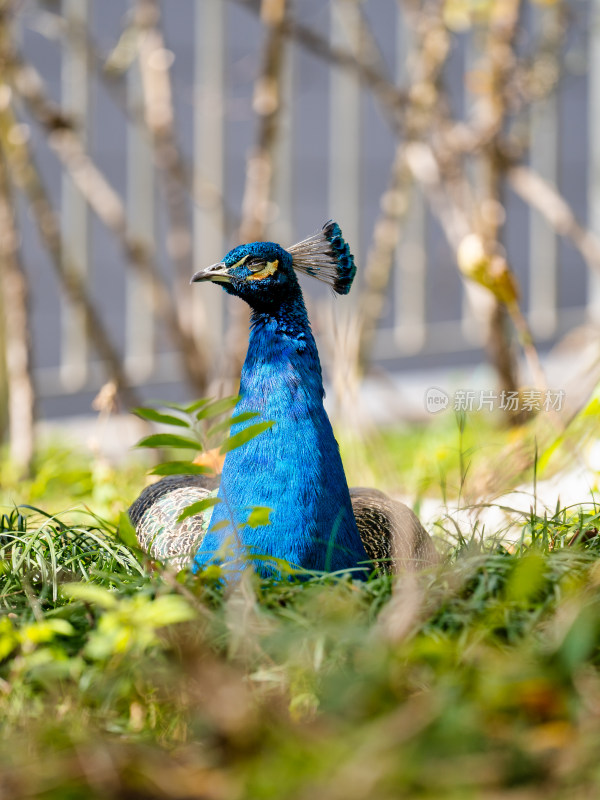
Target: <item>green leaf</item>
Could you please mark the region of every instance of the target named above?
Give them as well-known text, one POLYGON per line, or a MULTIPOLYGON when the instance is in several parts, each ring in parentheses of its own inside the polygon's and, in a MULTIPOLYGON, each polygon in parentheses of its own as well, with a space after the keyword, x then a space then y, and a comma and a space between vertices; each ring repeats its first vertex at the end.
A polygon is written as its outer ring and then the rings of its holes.
POLYGON ((32 623, 23 627, 19 633, 19 637, 22 642, 30 642, 34 644, 46 643, 52 641, 56 635, 66 636, 70 636, 74 635, 75 631, 73 627, 68 621, 61 619, 47 619, 32 623))
POLYGON ((10 635, 6 634, 0 635, 0 660, 3 660, 15 650, 19 643, 19 639, 16 633, 10 635))
POLYGON ((219 432, 225 431, 233 425, 254 419, 260 415, 259 412, 243 412, 240 414, 232 417, 216 424, 207 430, 207 438, 219 432))
POLYGON ((597 608, 587 606, 581 609, 568 630, 558 650, 558 656, 568 672, 572 673, 591 656, 597 647, 598 635, 598 619, 597 608))
POLYGON ((245 429, 229 437, 223 444, 220 449, 221 454, 229 452, 241 446, 275 425, 274 421, 266 421, 247 426, 245 429))
POLYGON ((203 408, 196 414, 196 418, 199 420, 207 418, 211 418, 230 410, 236 406, 239 400, 239 396, 232 396, 211 402, 203 408))
POLYGON ((209 403, 213 401, 212 398, 202 398, 189 405, 182 409, 188 414, 192 414, 199 409, 205 406, 209 403))
POLYGON ((163 424, 189 428, 190 424, 182 418, 159 412, 154 409, 141 407, 133 409, 133 413, 143 419, 163 424))
POLYGON ((210 565, 204 566, 200 574, 201 578, 205 581, 220 581, 223 576, 223 571, 221 566, 217 564, 208 564, 210 565))
POLYGON ((187 506, 177 519, 177 522, 181 522, 190 517, 200 513, 216 505, 222 501, 216 497, 209 497, 187 506))
POLYGON ((163 596, 154 598, 151 602, 139 607, 138 616, 138 622, 142 625, 157 628, 166 626, 190 620, 194 618, 196 614, 183 597, 175 595, 165 595, 163 596))
POLYGON ((196 464, 192 462, 178 461, 172 461, 159 464, 151 470, 151 474, 160 475, 171 475, 204 474, 214 475, 214 470, 207 466, 196 464))
POLYGON ((508 600, 521 604, 526 604, 532 601, 545 585, 546 560, 540 552, 532 549, 524 556, 518 560, 506 586, 506 595, 508 600))
POLYGON ((62 595, 88 603, 97 605, 106 609, 112 609, 117 607, 118 601, 116 593, 97 585, 86 583, 71 583, 69 584, 63 584, 60 589, 62 595))
POLYGON ((128 546, 140 550, 135 529, 131 521, 127 512, 120 512, 117 530, 117 536, 128 546))
POLYGON ((254 528, 271 524, 270 515, 273 509, 268 507, 254 506, 246 521, 246 525, 251 528, 254 528))
POLYGON ((225 529, 231 526, 231 521, 226 519, 227 520, 221 520, 213 525, 211 528, 212 532, 217 532, 225 529))
POLYGON ((137 443, 136 447, 148 447, 152 448, 159 447, 166 447, 183 448, 201 450, 202 448, 199 442, 189 438, 172 434, 155 434, 144 438, 137 443))
POLYGON ((175 410, 183 414, 187 414, 187 406, 179 403, 174 402, 170 402, 160 399, 162 400, 150 401, 163 407, 175 410))

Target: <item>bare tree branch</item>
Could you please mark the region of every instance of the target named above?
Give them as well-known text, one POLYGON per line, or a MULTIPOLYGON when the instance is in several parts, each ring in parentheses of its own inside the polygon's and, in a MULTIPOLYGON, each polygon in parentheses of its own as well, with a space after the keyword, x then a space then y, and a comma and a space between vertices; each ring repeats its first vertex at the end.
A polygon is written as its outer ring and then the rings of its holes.
MULTIPOLYGON (((416 39, 412 52, 411 84, 421 86, 421 91, 412 93, 404 107, 404 138, 397 146, 387 188, 380 200, 380 214, 374 229, 372 243, 367 258, 364 279, 365 294, 359 319, 360 361, 363 369, 370 356, 377 324, 383 309, 394 264, 394 256, 399 242, 402 222, 410 205, 410 193, 415 180, 420 183, 438 183, 440 175, 434 155, 423 141, 434 116, 440 113, 440 77, 450 51, 448 33, 442 25, 438 14, 423 10, 418 25, 413 8, 412 21, 416 39)), ((408 3, 404 11, 411 12, 408 3)), ((439 213, 444 216, 447 212, 440 209, 439 213)), ((448 204, 448 212, 453 208, 448 204)))
MULTIPOLYGON (((14 181, 26 196, 42 241, 50 257, 53 267, 62 287, 73 303, 84 308, 88 335, 100 358, 105 362, 109 376, 114 380, 122 397, 130 405, 139 405, 139 399, 136 392, 130 387, 121 365, 121 359, 109 336, 95 307, 88 295, 80 273, 68 260, 68 254, 64 253, 59 223, 35 164, 35 160, 25 139, 14 136, 7 140, 9 145, 6 155, 14 181)), ((13 110, 7 107, 0 114, 0 127, 6 132, 19 129, 13 110)))
MULTIPOLYGON (((507 0, 497 14, 490 21, 486 39, 484 68, 488 76, 488 87, 475 106, 475 115, 480 128, 487 132, 488 140, 480 152, 481 174, 479 194, 484 212, 477 211, 473 229, 480 232, 487 252, 493 254, 499 250, 499 236, 503 217, 499 214, 502 179, 502 166, 498 158, 498 146, 509 107, 508 91, 517 60, 514 50, 514 41, 520 16, 521 0, 507 0)), ((495 294, 490 308, 488 338, 486 345, 489 357, 496 368, 502 389, 506 392, 516 392, 519 386, 518 363, 512 347, 506 317, 508 311, 519 308, 515 290, 515 295, 508 307, 495 294)), ((523 342, 526 357, 532 358, 533 374, 540 388, 546 388, 545 381, 530 334, 523 342)), ((518 331, 523 332, 523 326, 527 327, 524 318, 517 313, 518 331)), ((508 418, 516 424, 519 420, 513 415, 508 418)), ((509 285, 516 287, 516 281, 508 281, 509 285)), ((509 270, 508 264, 504 260, 504 269, 509 270)), ((492 264, 494 260, 488 259, 487 264, 492 264)))
MULTIPOLYGON (((137 126, 148 138, 150 145, 152 141, 143 109, 132 108, 128 103, 128 92, 123 79, 136 52, 131 39, 137 39, 134 23, 130 24, 122 33, 122 38, 127 40, 127 46, 132 52, 124 64, 120 58, 113 58, 111 53, 107 58, 102 54, 94 38, 88 29, 71 21, 67 22, 63 17, 44 9, 43 14, 52 18, 52 29, 58 31, 61 36, 65 36, 67 32, 72 39, 79 37, 86 48, 92 65, 98 78, 103 84, 115 104, 131 124, 137 126)), ((226 228, 231 234, 239 225, 239 217, 228 204, 223 196, 212 183, 204 179, 194 178, 194 170, 175 140, 172 145, 176 148, 176 157, 165 159, 161 158, 154 148, 150 148, 155 165, 163 174, 168 173, 168 179, 179 183, 186 191, 193 202, 200 208, 211 208, 218 204, 222 206, 226 228)), ((120 49, 118 44, 114 51, 120 49)))
POLYGON ((388 287, 394 265, 394 258, 400 239, 402 222, 410 205, 410 193, 414 183, 406 164, 404 144, 399 144, 397 148, 386 191, 380 200, 380 213, 373 231, 373 235, 364 270, 363 294, 360 305, 359 324, 360 363, 364 369, 370 358, 377 326, 382 314, 385 302, 388 295, 388 287))
POLYGON ((256 143, 248 158, 246 168, 246 180, 242 205, 242 219, 238 238, 242 241, 252 241, 264 238, 272 191, 273 175, 273 152, 278 139, 281 104, 281 73, 284 50, 283 26, 285 22, 286 0, 262 0, 261 12, 266 28, 266 38, 264 44, 262 66, 254 84, 253 107, 258 123, 256 143))
MULTIPOLYGON (((157 163, 163 171, 165 195, 169 222, 169 230, 167 236, 167 250, 175 269, 175 295, 180 327, 189 338, 193 338, 192 297, 189 287, 189 281, 194 271, 192 225, 188 195, 183 184, 176 176, 182 174, 181 154, 177 143, 170 73, 170 62, 160 25, 160 8, 157 0, 137 0, 134 17, 134 22, 138 31, 138 57, 144 101, 144 116, 151 139, 157 163)), ((198 359, 205 373, 208 368, 208 354, 202 341, 197 341, 198 359)))
POLYGON ((130 264, 152 285, 156 312, 162 317, 173 340, 180 352, 185 373, 191 385, 200 393, 204 390, 206 382, 206 371, 198 356, 194 340, 189 333, 181 328, 177 311, 170 292, 154 260, 141 243, 128 235, 126 213, 121 199, 89 156, 66 115, 44 96, 40 75, 15 54, 7 63, 11 70, 11 77, 15 88, 37 120, 47 132, 49 144, 81 193, 97 216, 114 235, 126 254, 130 264))
MULTIPOLYGON (((364 86, 370 89, 380 104, 382 112, 394 130, 400 131, 401 117, 407 97, 405 92, 397 88, 379 66, 360 58, 353 52, 345 48, 332 46, 328 39, 313 29, 298 22, 288 15, 281 28, 282 35, 292 39, 314 55, 329 63, 353 72, 364 86)), ((261 8, 261 0, 232 0, 237 4, 259 15, 261 8)))
POLYGON ((542 214, 559 235, 569 239, 580 252, 589 268, 600 272, 600 238, 594 233, 580 224, 568 203, 555 187, 530 168, 526 166, 514 166, 507 173, 508 180, 513 189, 523 200, 542 214))
MULTIPOLYGON (((242 203, 242 217, 238 238, 241 242, 254 241, 264 239, 272 194, 274 163, 274 153, 280 131, 281 93, 281 72, 283 64, 285 41, 283 31, 286 15, 286 0, 262 0, 260 10, 262 19, 266 29, 261 68, 254 84, 253 107, 257 120, 256 142, 247 159, 246 168, 246 178, 242 203)), ((245 355, 246 332, 249 317, 248 306, 237 302, 232 310, 233 324, 228 336, 229 372, 237 380, 245 355)))

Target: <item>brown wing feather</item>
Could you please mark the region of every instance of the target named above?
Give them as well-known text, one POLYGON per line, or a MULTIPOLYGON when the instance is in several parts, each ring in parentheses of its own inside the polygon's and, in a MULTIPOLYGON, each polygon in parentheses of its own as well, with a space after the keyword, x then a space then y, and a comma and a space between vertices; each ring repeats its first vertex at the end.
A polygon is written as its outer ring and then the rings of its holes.
POLYGON ((385 572, 397 571, 401 569, 418 569, 436 563, 438 556, 430 536, 421 524, 418 518, 408 506, 391 498, 379 490, 360 487, 350 488, 351 502, 360 535, 368 555, 378 569, 385 572))
MULTIPOLYGON (((190 518, 182 523, 176 523, 176 519, 186 506, 215 492, 218 487, 218 479, 195 475, 168 476, 146 488, 128 510, 141 548, 151 555, 166 560, 180 568, 190 562, 191 556, 200 545, 209 523, 211 511, 190 518)), ((434 564, 438 558, 431 539, 412 510, 402 503, 394 500, 382 492, 371 488, 355 487, 350 489, 351 501, 358 529, 368 556, 378 570, 388 572, 406 569, 416 569, 434 564)))

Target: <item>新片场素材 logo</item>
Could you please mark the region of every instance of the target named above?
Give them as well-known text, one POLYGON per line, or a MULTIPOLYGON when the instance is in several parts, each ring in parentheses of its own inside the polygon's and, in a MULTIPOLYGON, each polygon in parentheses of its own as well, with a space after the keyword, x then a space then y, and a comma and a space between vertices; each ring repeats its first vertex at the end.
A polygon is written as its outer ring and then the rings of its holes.
POLYGON ((426 410, 430 413, 437 413, 444 410, 448 407, 450 400, 449 395, 441 389, 435 387, 431 387, 426 391, 425 398, 425 402, 426 410))

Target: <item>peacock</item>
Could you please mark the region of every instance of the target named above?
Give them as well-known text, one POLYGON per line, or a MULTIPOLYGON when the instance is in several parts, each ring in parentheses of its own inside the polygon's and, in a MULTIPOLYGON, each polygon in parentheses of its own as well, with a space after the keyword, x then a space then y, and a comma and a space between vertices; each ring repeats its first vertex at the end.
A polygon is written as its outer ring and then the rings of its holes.
POLYGON ((259 421, 272 424, 265 431, 225 456, 220 481, 197 475, 170 476, 146 488, 128 511, 142 549, 181 568, 189 563, 196 572, 217 561, 235 572, 251 564, 261 576, 281 576, 284 563, 308 572, 351 572, 354 577, 365 578, 375 565, 381 569, 430 562, 435 558, 432 542, 411 510, 374 489, 349 489, 335 437, 323 404, 324 392, 320 362, 297 275, 303 272, 329 285, 336 294, 348 294, 356 273, 356 262, 338 224, 330 219, 319 233, 285 249, 275 242, 255 242, 235 247, 218 263, 197 272, 190 282, 213 282, 250 305, 251 313, 249 344, 241 375, 239 397, 233 416, 232 435, 259 421), (178 524, 177 518, 185 507, 201 499, 215 497, 215 506, 178 524), (271 508, 268 524, 247 525, 252 507, 271 508))

